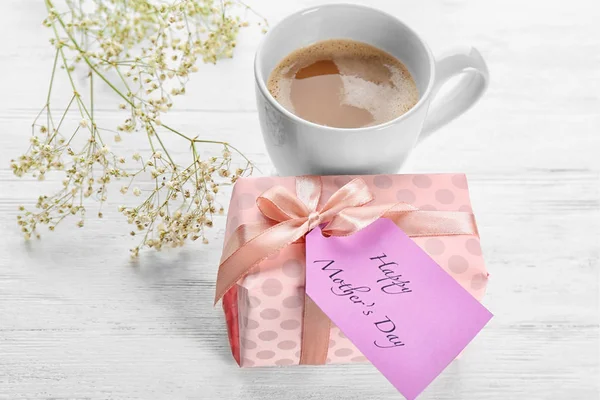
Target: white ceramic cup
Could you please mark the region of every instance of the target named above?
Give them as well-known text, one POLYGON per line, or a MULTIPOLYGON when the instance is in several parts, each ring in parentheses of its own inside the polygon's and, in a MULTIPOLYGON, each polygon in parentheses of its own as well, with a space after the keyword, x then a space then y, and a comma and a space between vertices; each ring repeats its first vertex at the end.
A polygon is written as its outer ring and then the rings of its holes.
POLYGON ((331 4, 311 8, 292 14, 270 29, 256 53, 255 71, 257 107, 266 148, 279 175, 377 174, 397 172, 417 142, 467 110, 485 91, 489 79, 487 67, 479 52, 473 48, 453 52, 436 60, 423 40, 409 27, 394 17, 379 10, 352 4, 331 4), (402 61, 413 76, 420 94, 418 103, 406 113, 388 122, 371 127, 347 129, 319 125, 300 118, 281 106, 268 91, 266 83, 271 72, 282 59, 294 50, 322 40, 344 38, 367 43, 386 51, 402 61), (439 89, 448 79, 459 74, 465 75, 451 90, 436 96, 439 89))

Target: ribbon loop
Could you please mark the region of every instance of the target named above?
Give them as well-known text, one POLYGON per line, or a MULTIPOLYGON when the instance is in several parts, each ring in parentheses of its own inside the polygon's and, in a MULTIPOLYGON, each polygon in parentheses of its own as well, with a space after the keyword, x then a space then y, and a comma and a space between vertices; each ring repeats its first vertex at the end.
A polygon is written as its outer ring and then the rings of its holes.
POLYGON ((303 202, 310 211, 316 211, 320 199, 322 187, 322 183, 320 178, 317 179, 313 176, 301 176, 296 178, 296 194, 299 199, 303 202))
POLYGON ((363 179, 359 178, 355 178, 339 189, 329 198, 321 210, 322 218, 323 222, 329 222, 339 213, 343 210, 350 207, 360 207, 367 204, 373 200, 373 195, 363 179))
POLYGON ((258 208, 264 216, 271 220, 278 222, 282 222, 287 220, 308 217, 309 211, 304 203, 286 189, 280 186, 274 186, 266 191, 257 198, 256 203, 258 208))

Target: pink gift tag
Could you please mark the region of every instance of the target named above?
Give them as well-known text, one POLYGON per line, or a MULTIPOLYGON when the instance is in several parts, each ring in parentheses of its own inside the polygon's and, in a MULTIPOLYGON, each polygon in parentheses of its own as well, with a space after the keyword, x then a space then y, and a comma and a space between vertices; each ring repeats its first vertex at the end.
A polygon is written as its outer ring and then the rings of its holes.
POLYGON ((306 292, 315 302, 385 377, 408 399, 415 399, 470 342, 491 318, 492 314, 461 286, 390 220, 379 219, 368 227, 349 237, 324 237, 318 227, 306 236, 306 292))

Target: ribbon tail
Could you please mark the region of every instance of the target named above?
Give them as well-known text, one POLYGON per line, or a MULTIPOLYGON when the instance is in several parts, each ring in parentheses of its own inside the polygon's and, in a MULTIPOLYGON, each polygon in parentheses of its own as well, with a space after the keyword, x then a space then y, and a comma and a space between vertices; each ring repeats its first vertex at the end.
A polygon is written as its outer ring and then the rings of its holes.
POLYGON ((327 357, 330 336, 331 322, 329 318, 309 296, 305 294, 301 349, 299 364, 306 365, 320 365, 325 364, 327 357))
POLYGON ((396 213, 400 214, 418 210, 415 207, 405 203, 398 203, 396 204, 387 204, 375 206, 367 206, 346 208, 333 217, 331 221, 323 230, 324 236, 349 236, 359 231, 372 223, 376 220, 392 213, 396 213))
POLYGON ((242 224, 233 232, 225 244, 223 249, 220 263, 221 263, 228 258, 239 248, 249 241, 276 224, 271 222, 263 221, 265 222, 258 222, 250 224, 242 224))
POLYGON ((383 218, 387 218, 391 220, 410 237, 433 236, 475 235, 479 237, 474 215, 471 213, 462 212, 430 211, 424 211, 420 210, 416 211, 402 212, 392 210, 381 215, 383 218))
POLYGON ((348 208, 343 210, 333 218, 331 222, 323 229, 323 234, 327 236, 349 236, 364 228, 380 218, 386 218, 391 220, 410 237, 429 236, 474 235, 479 235, 473 213, 441 211, 428 211, 420 210, 410 204, 402 203, 397 203, 392 205, 368 206, 348 208))
MULTIPOLYGON (((228 249, 229 256, 224 256, 219 268, 216 283, 215 305, 220 300, 227 291, 241 279, 250 273, 250 271, 271 254, 289 245, 305 235, 308 230, 308 221, 305 219, 295 219, 282 222, 276 225, 270 227, 263 232, 246 241, 242 239, 233 239, 238 247, 234 250, 231 248, 228 249)), ((242 235, 242 230, 238 229, 233 234, 242 235)))

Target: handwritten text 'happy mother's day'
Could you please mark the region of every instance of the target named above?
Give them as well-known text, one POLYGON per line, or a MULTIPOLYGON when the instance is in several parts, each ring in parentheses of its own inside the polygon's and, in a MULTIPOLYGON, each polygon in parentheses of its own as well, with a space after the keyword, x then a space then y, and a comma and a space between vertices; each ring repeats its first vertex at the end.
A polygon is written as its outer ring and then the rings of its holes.
MULTIPOLYGON (((362 315, 368 316, 374 321, 373 323, 378 331, 385 335, 385 339, 377 339, 373 343, 376 347, 383 348, 396 348, 405 346, 405 344, 398 335, 396 324, 386 315, 382 316, 377 315, 374 302, 368 300, 368 295, 360 295, 366 293, 371 292, 372 288, 364 285, 360 286, 356 286, 344 279, 344 269, 337 264, 334 260, 314 260, 315 264, 319 263, 321 270, 329 274, 329 278, 333 284, 330 290, 334 295, 347 297, 348 301, 352 304, 363 308, 362 315)), ((412 291, 409 280, 405 280, 395 269, 398 268, 398 263, 389 260, 386 254, 381 255, 369 258, 373 266, 379 269, 382 274, 381 278, 376 279, 377 289, 386 294, 391 295, 409 295, 412 291)))

